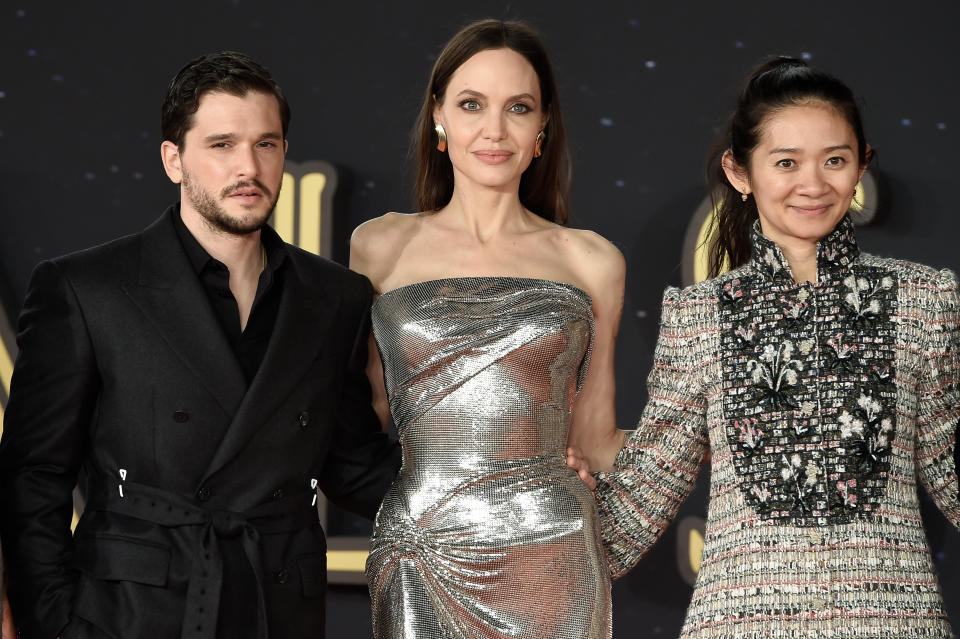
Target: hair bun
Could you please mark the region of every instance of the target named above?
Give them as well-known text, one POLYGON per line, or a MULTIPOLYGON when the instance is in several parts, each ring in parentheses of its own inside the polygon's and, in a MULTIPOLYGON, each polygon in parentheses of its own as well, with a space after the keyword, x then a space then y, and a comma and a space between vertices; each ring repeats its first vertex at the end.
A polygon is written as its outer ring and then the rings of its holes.
POLYGON ((747 87, 753 84, 768 74, 775 72, 779 77, 794 69, 808 69, 809 67, 804 60, 787 56, 776 56, 765 61, 755 68, 748 78, 747 87))

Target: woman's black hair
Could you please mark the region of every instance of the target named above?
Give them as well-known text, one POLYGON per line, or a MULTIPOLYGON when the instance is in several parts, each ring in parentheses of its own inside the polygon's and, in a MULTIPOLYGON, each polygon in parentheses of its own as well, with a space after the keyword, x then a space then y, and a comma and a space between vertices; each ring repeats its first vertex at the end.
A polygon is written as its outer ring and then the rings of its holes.
POLYGON ((809 67, 803 60, 786 57, 776 57, 763 62, 750 75, 737 100, 736 107, 723 134, 710 154, 707 166, 707 180, 714 213, 707 236, 708 268, 709 277, 716 277, 726 268, 733 269, 747 262, 750 256, 752 227, 758 215, 755 199, 749 196, 744 202, 739 191, 729 182, 723 167, 723 156, 728 150, 737 165, 745 171, 749 170, 751 155, 760 143, 765 122, 771 114, 783 108, 817 102, 828 104, 839 112, 850 125, 857 140, 858 160, 862 167, 869 161, 860 112, 853 94, 849 87, 837 78, 825 72, 809 67))

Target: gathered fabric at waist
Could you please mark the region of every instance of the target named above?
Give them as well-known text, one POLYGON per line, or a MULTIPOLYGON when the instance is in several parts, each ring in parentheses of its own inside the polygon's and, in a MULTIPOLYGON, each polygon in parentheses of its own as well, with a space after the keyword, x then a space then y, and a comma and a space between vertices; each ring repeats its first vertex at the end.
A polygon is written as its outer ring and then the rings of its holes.
POLYGON ((542 541, 582 531, 584 518, 595 518, 595 504, 593 496, 574 471, 567 466, 563 455, 551 454, 526 459, 485 461, 485 471, 466 477, 454 477, 415 472, 401 472, 386 496, 377 517, 373 543, 467 544, 473 546, 487 542, 494 546, 501 545, 505 538, 542 541))

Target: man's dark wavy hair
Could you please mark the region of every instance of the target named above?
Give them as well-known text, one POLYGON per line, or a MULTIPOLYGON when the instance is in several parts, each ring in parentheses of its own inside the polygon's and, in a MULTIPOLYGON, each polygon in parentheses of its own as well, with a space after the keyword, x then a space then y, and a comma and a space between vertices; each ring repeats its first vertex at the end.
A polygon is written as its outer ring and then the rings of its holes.
POLYGON ((206 93, 218 91, 241 97, 252 91, 257 91, 276 97, 279 107, 284 139, 286 138, 291 114, 290 108, 283 93, 266 68, 258 64, 245 54, 229 51, 202 55, 184 66, 169 83, 162 105, 161 128, 163 140, 172 142, 182 149, 187 131, 191 128, 193 116, 197 111, 201 99, 206 93))

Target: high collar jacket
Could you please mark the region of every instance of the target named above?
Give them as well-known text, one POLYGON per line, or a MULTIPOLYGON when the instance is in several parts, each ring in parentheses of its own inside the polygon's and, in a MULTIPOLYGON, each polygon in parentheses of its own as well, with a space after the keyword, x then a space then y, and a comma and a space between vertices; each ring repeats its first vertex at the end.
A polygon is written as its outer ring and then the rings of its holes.
POLYGON ((52 639, 75 617, 114 637, 216 637, 221 588, 231 575, 252 575, 254 612, 249 637, 317 637, 324 633, 325 539, 316 514, 315 488, 349 509, 372 517, 399 464, 399 447, 386 439, 370 406, 370 393, 364 372, 372 290, 366 278, 288 244, 282 294, 272 338, 257 375, 249 385, 174 231, 176 206, 143 232, 102 246, 40 264, 34 272, 19 325, 19 347, 0 451, 3 547, 10 576, 12 608, 23 637, 52 639), (71 493, 82 466, 88 506, 71 539, 71 493))
POLYGON ((751 261, 727 274, 682 290, 668 289, 664 295, 661 330, 649 379, 649 402, 636 429, 617 458, 616 470, 600 478, 598 493, 604 538, 614 576, 629 570, 666 527, 687 495, 708 449, 712 455, 709 514, 700 569, 682 636, 686 638, 796 637, 951 638, 920 515, 918 480, 953 524, 960 525, 954 432, 960 415, 957 282, 951 272, 860 253, 848 217, 832 233, 817 245, 817 283, 797 284, 781 251, 755 228, 751 261))

